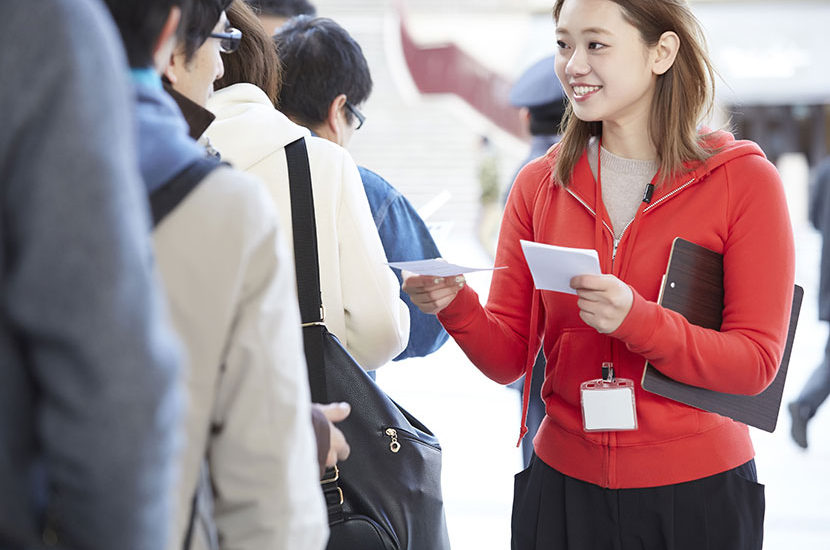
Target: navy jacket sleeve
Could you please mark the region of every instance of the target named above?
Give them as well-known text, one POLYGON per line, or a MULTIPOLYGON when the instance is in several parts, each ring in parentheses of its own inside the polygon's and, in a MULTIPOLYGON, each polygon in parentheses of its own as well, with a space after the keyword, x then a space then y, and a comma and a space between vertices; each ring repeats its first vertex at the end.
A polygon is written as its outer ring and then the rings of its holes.
MULTIPOLYGON (((406 198, 379 175, 363 167, 359 167, 360 173, 374 219, 387 258, 389 262, 428 259, 440 257, 440 253, 426 225, 406 198)), ((424 314, 411 301, 407 293, 401 291, 400 296, 407 306, 410 314, 410 334, 408 346, 393 360, 425 356, 439 349, 449 337, 435 315, 424 314)), ((402 282, 400 271, 394 270, 399 282, 402 282)))
POLYGON ((830 228, 827 223, 830 218, 830 157, 825 159, 816 167, 812 178, 810 192, 809 215, 812 225, 822 234, 822 246, 819 279, 819 319, 826 321, 830 320, 830 228))
POLYGON ((0 138, 2 250, 0 257, 2 316, 0 332, 0 449, 0 540, 17 541, 20 547, 39 547, 45 521, 61 548, 157 550, 167 545, 175 440, 179 417, 178 352, 152 272, 147 208, 136 164, 126 63, 114 27, 101 3, 84 0, 31 0, 8 3, 0 24, 0 40, 11 55, 0 56, 0 74, 15 76, 0 87, 0 119, 5 127, 0 138))

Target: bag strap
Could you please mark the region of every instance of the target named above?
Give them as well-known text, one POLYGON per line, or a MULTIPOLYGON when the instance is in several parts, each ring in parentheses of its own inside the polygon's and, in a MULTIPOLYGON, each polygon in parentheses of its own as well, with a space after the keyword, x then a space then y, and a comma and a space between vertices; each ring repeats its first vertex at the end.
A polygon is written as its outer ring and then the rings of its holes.
MULTIPOLYGON (((307 148, 304 137, 285 146, 288 169, 296 278, 310 388, 313 402, 328 403, 323 346, 326 333, 320 286, 316 225, 313 203, 313 194, 307 148)), ((339 470, 337 466, 327 469, 320 483, 328 511, 329 525, 340 523, 345 519, 343 491, 339 483, 339 470)))
POLYGON ((315 402, 328 403, 326 388, 323 353, 323 339, 324 315, 321 295, 316 226, 310 169, 306 143, 303 137, 285 146, 289 180, 291 212, 297 288, 303 331, 305 352, 312 398, 315 402))
POLYGON ((210 173, 224 163, 214 158, 205 157, 198 159, 184 169, 167 182, 152 192, 149 198, 154 228, 158 226, 189 194, 210 173))

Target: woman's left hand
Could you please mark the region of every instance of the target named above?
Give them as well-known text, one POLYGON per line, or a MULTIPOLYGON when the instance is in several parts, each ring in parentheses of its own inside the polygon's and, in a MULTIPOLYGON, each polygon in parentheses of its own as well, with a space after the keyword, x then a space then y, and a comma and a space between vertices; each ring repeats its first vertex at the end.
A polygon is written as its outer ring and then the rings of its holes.
POLYGON ((580 318, 587 324, 601 333, 607 334, 613 332, 620 326, 630 310, 633 302, 633 294, 629 286, 613 275, 581 275, 571 278, 570 287, 576 290, 578 298, 577 304, 580 309, 580 318))

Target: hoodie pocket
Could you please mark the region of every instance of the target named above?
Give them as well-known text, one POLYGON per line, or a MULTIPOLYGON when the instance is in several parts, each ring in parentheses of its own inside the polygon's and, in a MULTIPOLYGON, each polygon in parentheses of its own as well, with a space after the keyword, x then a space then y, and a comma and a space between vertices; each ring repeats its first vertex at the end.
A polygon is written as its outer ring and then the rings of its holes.
POLYGON ((564 329, 554 346, 551 356, 554 360, 548 367, 548 371, 552 373, 549 386, 543 389, 543 396, 546 397, 551 394, 557 399, 572 407, 580 408, 580 386, 584 381, 601 377, 601 365, 608 352, 607 338, 597 333, 593 328, 586 328, 564 329))

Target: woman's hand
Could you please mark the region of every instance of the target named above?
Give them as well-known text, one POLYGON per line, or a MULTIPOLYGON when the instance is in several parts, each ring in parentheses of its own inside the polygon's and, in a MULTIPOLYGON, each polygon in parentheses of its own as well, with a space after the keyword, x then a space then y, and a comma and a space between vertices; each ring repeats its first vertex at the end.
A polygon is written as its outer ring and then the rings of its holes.
POLYGON ((582 275, 571 278, 570 287, 576 290, 578 298, 577 304, 580 309, 580 318, 587 324, 601 333, 606 334, 613 332, 620 326, 630 310, 633 302, 633 294, 629 286, 614 275, 582 275))
POLYGON ((402 288, 410 297, 413 303, 423 312, 429 314, 436 314, 448 306, 466 283, 463 275, 442 278, 433 276, 417 275, 404 270, 402 274, 403 281, 402 288))

